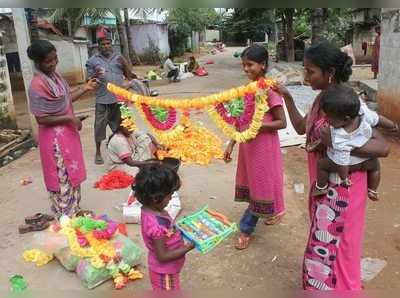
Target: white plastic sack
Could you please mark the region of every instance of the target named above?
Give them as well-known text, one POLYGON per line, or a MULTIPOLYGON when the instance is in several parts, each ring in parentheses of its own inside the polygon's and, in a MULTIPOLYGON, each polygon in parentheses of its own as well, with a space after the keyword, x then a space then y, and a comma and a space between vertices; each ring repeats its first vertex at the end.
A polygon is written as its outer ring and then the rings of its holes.
POLYGON ((180 80, 182 80, 193 77, 195 76, 191 73, 189 72, 184 73, 180 72, 178 78, 180 80))
MULTIPOLYGON (((136 200, 131 204, 129 206, 128 203, 123 204, 122 209, 123 216, 123 220, 125 223, 129 223, 140 224, 141 210, 142 204, 136 200)), ((174 221, 177 216, 181 210, 181 203, 179 195, 177 192, 174 192, 172 196, 171 200, 165 209, 174 221)), ((130 198, 134 196, 132 190, 129 196, 130 198)))

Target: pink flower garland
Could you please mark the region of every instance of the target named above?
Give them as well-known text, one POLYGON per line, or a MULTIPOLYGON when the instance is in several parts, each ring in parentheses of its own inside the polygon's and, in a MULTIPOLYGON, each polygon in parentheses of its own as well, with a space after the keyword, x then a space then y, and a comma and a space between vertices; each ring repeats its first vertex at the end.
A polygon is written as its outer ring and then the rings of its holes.
POLYGON ((242 114, 238 117, 234 117, 230 115, 229 114, 225 107, 223 103, 220 103, 215 106, 215 108, 224 121, 231 125, 235 125, 237 127, 242 127, 248 125, 253 117, 255 110, 255 93, 246 93, 243 99, 244 99, 244 106, 245 108, 242 114))
POLYGON ((142 108, 145 115, 147 119, 153 127, 159 130, 164 130, 162 131, 168 130, 172 128, 176 122, 177 118, 176 116, 177 114, 175 109, 173 108, 168 108, 168 117, 165 122, 160 122, 153 114, 149 106, 143 103, 142 104, 142 108))

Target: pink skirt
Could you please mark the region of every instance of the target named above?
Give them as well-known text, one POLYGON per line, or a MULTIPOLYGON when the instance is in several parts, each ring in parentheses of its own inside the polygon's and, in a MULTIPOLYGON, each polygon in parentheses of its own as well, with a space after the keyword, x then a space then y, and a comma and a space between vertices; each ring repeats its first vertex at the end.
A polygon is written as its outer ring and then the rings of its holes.
POLYGON ((179 273, 172 274, 160 273, 155 272, 151 270, 149 270, 150 282, 151 280, 152 287, 154 291, 179 291, 180 289, 180 278, 179 273))

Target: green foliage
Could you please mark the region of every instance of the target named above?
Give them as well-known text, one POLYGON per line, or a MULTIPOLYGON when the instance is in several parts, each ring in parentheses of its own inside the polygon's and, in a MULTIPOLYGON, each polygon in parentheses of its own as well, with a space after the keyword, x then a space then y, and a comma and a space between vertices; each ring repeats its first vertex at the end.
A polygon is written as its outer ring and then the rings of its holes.
POLYGON ((253 41, 264 40, 266 32, 270 34, 274 29, 274 18, 272 9, 262 8, 236 8, 233 14, 229 16, 223 21, 222 26, 223 35, 225 41, 237 43, 244 43, 248 39, 255 40, 253 41))
POLYGON ((312 9, 306 8, 304 9, 296 9, 296 11, 294 21, 294 26, 295 36, 301 35, 310 37, 311 35, 311 13, 312 9))
POLYGON ((345 35, 348 30, 352 28, 352 19, 351 8, 328 8, 328 15, 327 30, 325 33, 325 37, 331 42, 339 46, 345 46, 345 35))
POLYGON ((221 18, 213 8, 173 8, 168 10, 168 16, 167 20, 170 25, 169 28, 169 43, 171 47, 171 53, 175 56, 180 56, 185 52, 186 48, 187 38, 191 36, 192 31, 202 31, 210 26, 218 26, 221 18))
MULTIPOLYGON (((348 30, 352 28, 352 21, 351 8, 328 8, 326 24, 326 30, 324 35, 327 40, 339 46, 343 46, 345 42, 345 35, 348 30)), ((311 17, 312 9, 308 8, 302 9, 296 9, 294 21, 294 26, 295 36, 303 35, 301 36, 311 37, 311 17)))

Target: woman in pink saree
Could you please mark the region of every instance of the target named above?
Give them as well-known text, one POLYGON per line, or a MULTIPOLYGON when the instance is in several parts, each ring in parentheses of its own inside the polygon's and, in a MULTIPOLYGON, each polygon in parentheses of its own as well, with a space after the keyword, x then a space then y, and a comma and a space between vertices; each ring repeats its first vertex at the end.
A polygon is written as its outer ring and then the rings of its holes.
POLYGON ((80 185, 86 178, 86 172, 79 133, 82 126, 81 118, 75 116, 73 110, 72 103, 86 92, 95 88, 97 84, 94 78, 82 87, 72 91, 67 83, 56 71, 58 59, 55 47, 49 42, 45 40, 34 41, 27 51, 28 55, 35 63, 36 71, 29 88, 30 110, 35 117, 39 126, 39 133, 38 137, 41 161, 45 184, 48 191, 51 203, 51 208, 57 217, 65 214, 70 216, 79 210, 79 203, 81 198, 80 185))
MULTIPOLYGON (((320 197, 309 197, 309 208, 311 224, 308 240, 305 251, 303 269, 303 288, 307 290, 361 290, 361 256, 367 193, 367 177, 366 172, 357 171, 350 174, 352 185, 347 188, 342 186, 336 173, 331 174, 328 194, 320 197)), ((305 81, 309 83, 314 90, 324 90, 336 84, 341 84, 347 82, 351 74, 352 59, 347 55, 334 46, 328 43, 321 43, 311 47, 306 51, 304 61, 305 81)), ((310 112, 304 117, 300 114, 295 105, 293 98, 285 87, 278 85, 274 88, 284 97, 290 118, 294 127, 299 134, 306 133, 307 139, 309 178, 310 185, 315 184, 317 169, 317 160, 326 154, 326 146, 329 142, 323 128, 327 123, 321 110, 319 96, 314 101, 310 112)), ((366 157, 386 157, 389 151, 388 146, 383 138, 378 134, 362 147, 351 152, 355 155, 366 157)))

